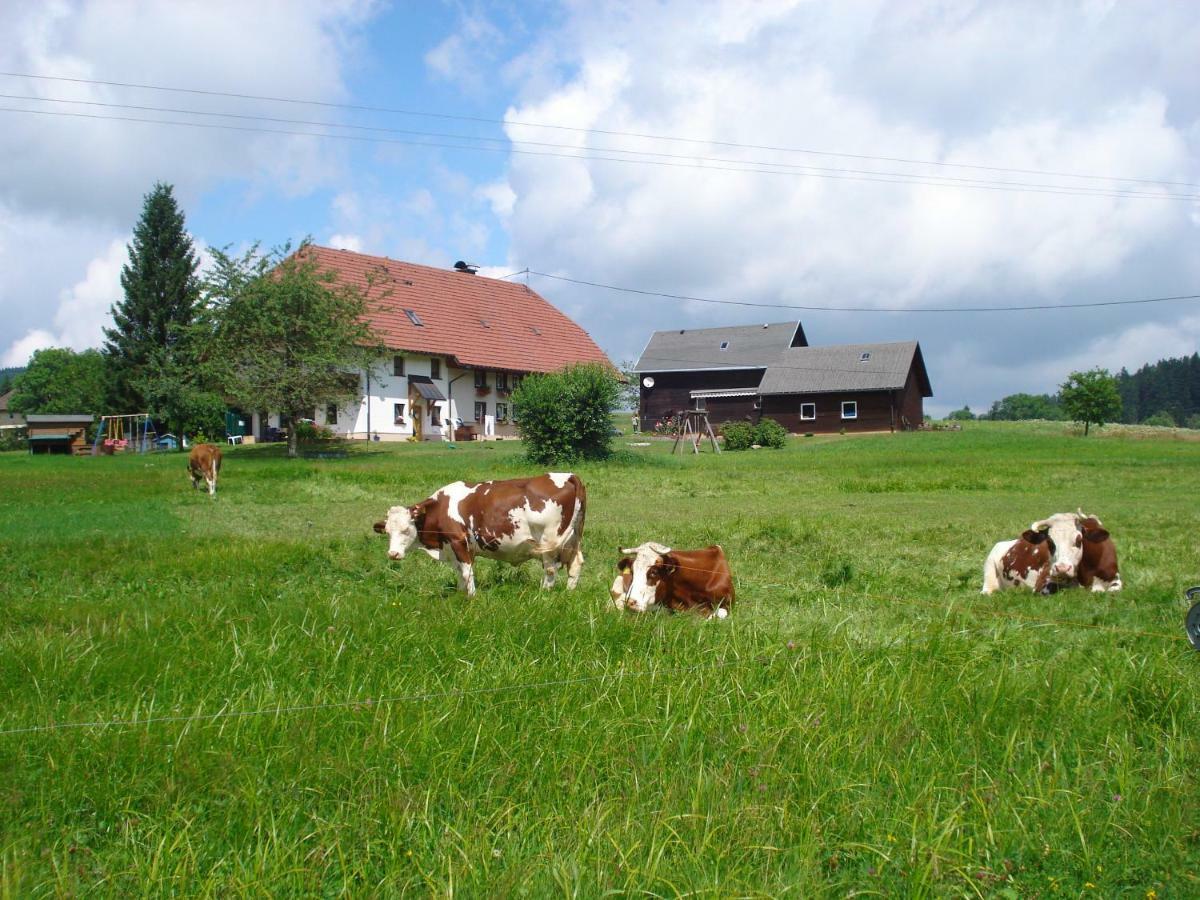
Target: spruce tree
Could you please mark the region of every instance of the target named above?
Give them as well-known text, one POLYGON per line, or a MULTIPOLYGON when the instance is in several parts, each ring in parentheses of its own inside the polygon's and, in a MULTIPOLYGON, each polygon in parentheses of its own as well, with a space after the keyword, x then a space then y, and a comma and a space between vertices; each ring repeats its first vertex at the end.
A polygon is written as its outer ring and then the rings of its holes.
MULTIPOLYGON (((104 349, 112 379, 113 412, 149 412, 179 431, 190 424, 180 419, 178 410, 190 405, 174 396, 164 398, 159 386, 164 370, 182 374, 191 369, 185 336, 196 315, 199 298, 198 259, 170 185, 159 182, 147 195, 129 247, 129 261, 120 274, 125 297, 111 308, 115 328, 106 328, 104 349)), ((180 377, 178 390, 192 392, 200 388, 180 377)))

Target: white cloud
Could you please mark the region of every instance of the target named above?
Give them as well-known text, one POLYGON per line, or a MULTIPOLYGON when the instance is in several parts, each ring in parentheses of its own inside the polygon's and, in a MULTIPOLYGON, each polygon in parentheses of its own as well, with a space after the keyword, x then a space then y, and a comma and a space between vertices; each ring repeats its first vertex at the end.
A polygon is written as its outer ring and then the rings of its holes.
MULTIPOLYGON (((75 343, 78 335, 96 332, 90 294, 91 274, 67 292, 61 290, 96 260, 106 259, 113 239, 127 232, 139 213, 142 198, 157 179, 171 183, 184 210, 215 186, 232 185, 250 197, 272 192, 294 197, 331 184, 342 172, 345 147, 305 138, 24 113, 1 113, 0 156, 4 161, 0 185, 0 296, 6 314, 0 324, 0 348, 40 331, 75 343), (49 299, 58 296, 66 306, 56 307, 49 299)), ((144 2, 133 6, 123 0, 60 0, 48 3, 0 5, 0 70, 167 85, 335 101, 345 98, 343 71, 355 52, 357 36, 375 6, 368 0, 271 0, 246 5, 226 0, 209 3, 144 2)), ((36 97, 196 109, 223 109, 251 115, 265 111, 263 104, 86 84, 4 78, 4 91, 36 97)), ((187 116, 32 101, 9 101, 5 105, 60 113, 180 119, 187 116)))
POLYGON ((40 330, 33 330, 12 344, 0 359, 0 365, 5 367, 18 366, 25 366, 35 351, 51 347, 58 346, 54 335, 46 331, 40 330))
POLYGON ((327 246, 336 249, 341 249, 356 252, 364 252, 363 240, 360 236, 353 234, 332 234, 327 241, 327 246))
MULTIPOLYGON (((583 5, 510 68, 534 85, 508 113, 509 122, 551 122, 593 129, 1053 172, 1112 173, 1150 179, 1200 181, 1200 109, 1194 84, 1194 59, 1200 56, 1200 25, 1185 5, 1161 5, 1134 13, 1124 8, 949 6, 932 1, 902 5, 724 4, 702 17, 688 3, 583 5)), ((554 141, 817 167, 807 174, 745 174, 680 167, 687 159, 664 159, 668 167, 513 156, 502 212, 517 264, 603 282, 659 291, 778 304, 909 307, 1050 304, 1194 292, 1200 284, 1195 203, 996 190, 1000 181, 1079 188, 1111 183, 1038 174, 912 165, 901 162, 557 132, 554 141), (881 183, 901 171, 989 181, 972 189, 881 183)), ((1065 356, 1102 358, 1148 318, 1165 331, 1180 330, 1181 306, 998 316, 849 315, 753 310, 630 297, 542 281, 537 287, 565 308, 579 303, 584 323, 616 359, 636 355, 652 329, 802 317, 813 343, 919 338, 939 403, 977 405, 1028 385, 1034 372, 1053 391, 1065 356)), ((546 140, 546 132, 510 124, 509 137, 546 140)), ((504 198, 496 184, 481 194, 504 198)))

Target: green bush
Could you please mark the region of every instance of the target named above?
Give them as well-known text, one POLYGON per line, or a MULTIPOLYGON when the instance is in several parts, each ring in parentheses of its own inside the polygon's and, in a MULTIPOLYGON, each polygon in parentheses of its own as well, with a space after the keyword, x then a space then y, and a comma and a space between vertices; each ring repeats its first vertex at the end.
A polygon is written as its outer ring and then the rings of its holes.
POLYGON ((1145 425, 1167 427, 1176 427, 1176 422, 1172 415, 1165 411, 1160 411, 1143 420, 1141 424, 1145 425))
POLYGON ((728 450, 745 450, 755 445, 778 449, 785 446, 788 436, 787 430, 773 419, 765 419, 757 425, 746 422, 726 422, 721 428, 721 433, 724 440, 724 448, 728 450))
POLYGON ((1186 421, 1186 428, 1200 430, 1200 413, 1196 413, 1189 416, 1186 421))
POLYGON ((756 441, 756 427, 748 422, 727 422, 721 428, 721 433, 724 440, 724 449, 729 450, 742 450, 749 449, 756 441))
POLYGON ((310 421, 299 421, 296 425, 297 436, 300 441, 308 443, 319 441, 325 441, 332 440, 334 436, 332 430, 326 427, 310 421))
POLYGON ((512 399, 515 422, 525 445, 526 456, 532 461, 541 465, 607 458, 611 453, 612 424, 611 413, 619 398, 619 383, 612 369, 599 364, 578 364, 553 373, 527 375, 513 392, 512 399))
POLYGON ((27 429, 23 426, 19 428, 8 428, 0 430, 0 452, 8 451, 23 450, 28 449, 27 434, 27 429))
POLYGON ((763 419, 756 428, 756 442, 762 446, 776 449, 780 449, 786 446, 788 435, 787 429, 773 419, 763 419))

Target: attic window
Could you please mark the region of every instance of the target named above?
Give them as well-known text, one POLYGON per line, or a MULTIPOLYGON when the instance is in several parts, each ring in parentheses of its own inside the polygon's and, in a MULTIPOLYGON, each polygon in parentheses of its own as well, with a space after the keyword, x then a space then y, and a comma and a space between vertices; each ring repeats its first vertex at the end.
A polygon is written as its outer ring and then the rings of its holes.
POLYGON ((870 352, 862 352, 860 356, 860 362, 865 362, 870 360, 870 352))
POLYGON ((403 311, 414 326, 423 327, 423 323, 415 311, 411 309, 404 309, 403 311))
POLYGON ((728 349, 729 345, 729 341, 721 341, 719 349, 723 351, 728 349))

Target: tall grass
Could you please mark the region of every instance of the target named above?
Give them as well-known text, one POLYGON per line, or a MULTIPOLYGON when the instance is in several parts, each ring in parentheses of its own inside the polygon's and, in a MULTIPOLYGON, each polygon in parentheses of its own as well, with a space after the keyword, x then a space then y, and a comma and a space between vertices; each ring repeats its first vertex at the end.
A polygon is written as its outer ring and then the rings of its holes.
POLYGON ((476 600, 455 594, 453 573, 422 556, 390 564, 370 525, 389 504, 419 499, 447 481, 529 473, 514 444, 365 448, 344 460, 285 461, 271 447, 230 450, 216 501, 188 488, 181 456, 59 460, 0 455, 0 731, 54 723, 196 718, 0 735, 0 894, 363 894, 808 896, 854 892, 915 896, 1196 895, 1200 850, 1198 659, 1182 636, 1182 588, 1200 580, 1200 444, 1080 439, 981 425, 964 432, 795 440, 785 450, 680 458, 659 443, 576 469, 590 489, 583 578, 578 591, 538 591, 539 572, 481 562, 476 600), (1081 507, 1100 516, 1116 537, 1126 588, 1120 595, 977 595, 988 548, 1046 514, 1081 507), (606 607, 616 548, 652 538, 683 547, 721 542, 734 569, 740 599, 728 621, 615 614, 606 607), (292 712, 197 717, 289 707, 292 712))

